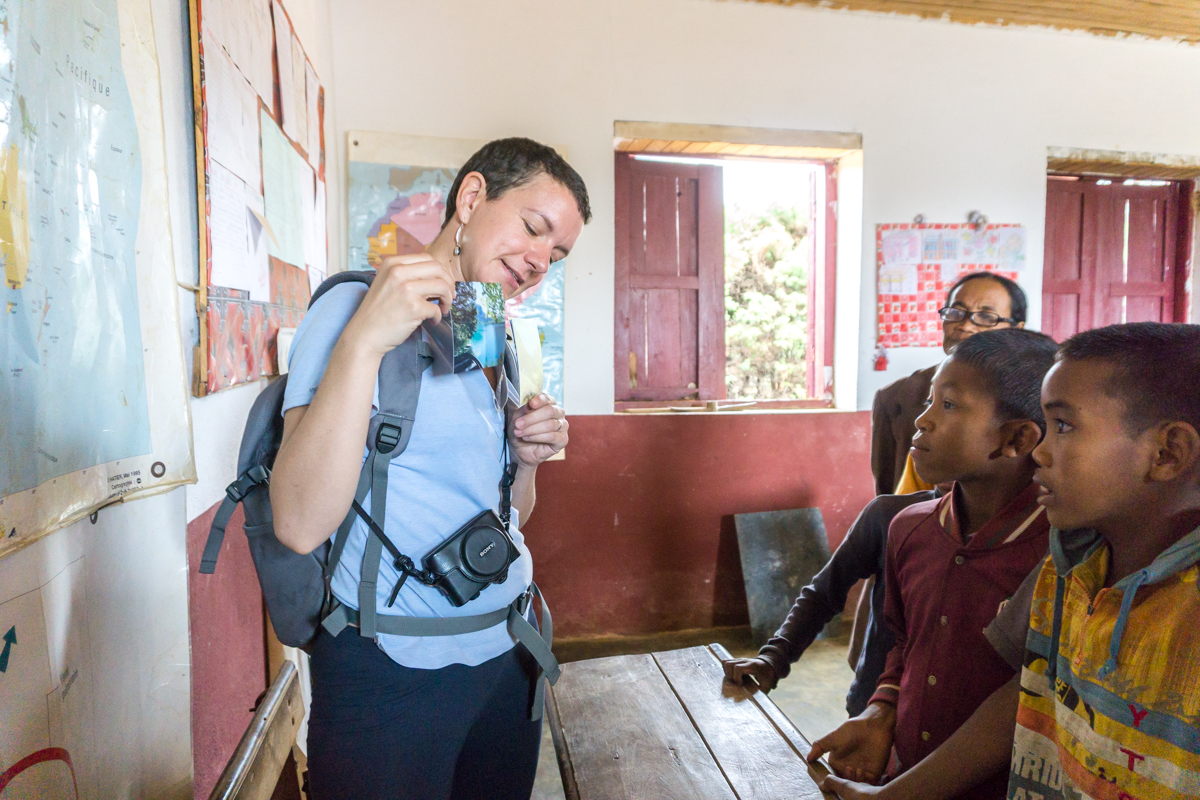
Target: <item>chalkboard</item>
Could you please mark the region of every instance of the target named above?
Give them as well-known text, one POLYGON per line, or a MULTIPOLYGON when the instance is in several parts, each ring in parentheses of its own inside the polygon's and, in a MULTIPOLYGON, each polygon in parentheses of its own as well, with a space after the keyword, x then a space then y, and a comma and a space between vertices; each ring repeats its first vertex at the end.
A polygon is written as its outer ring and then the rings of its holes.
POLYGON ((799 592, 829 560, 831 556, 821 511, 816 508, 738 514, 734 517, 755 647, 761 647, 784 620, 799 592))

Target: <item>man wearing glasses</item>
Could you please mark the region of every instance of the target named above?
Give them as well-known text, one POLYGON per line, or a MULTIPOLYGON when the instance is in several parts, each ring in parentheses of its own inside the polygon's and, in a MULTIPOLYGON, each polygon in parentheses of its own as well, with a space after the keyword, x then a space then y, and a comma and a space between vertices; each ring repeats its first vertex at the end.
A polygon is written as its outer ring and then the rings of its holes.
MULTIPOLYGON (((924 409, 936 364, 886 386, 876 394, 872 414, 872 435, 871 462, 877 494, 893 494, 904 471, 915 429, 915 420, 924 409)), ((942 322, 944 351, 948 353, 953 346, 979 331, 1014 327, 1023 328, 1026 320, 1027 299, 1023 290, 1009 278, 986 272, 975 272, 962 277, 950 288, 945 305, 939 312, 942 322)))

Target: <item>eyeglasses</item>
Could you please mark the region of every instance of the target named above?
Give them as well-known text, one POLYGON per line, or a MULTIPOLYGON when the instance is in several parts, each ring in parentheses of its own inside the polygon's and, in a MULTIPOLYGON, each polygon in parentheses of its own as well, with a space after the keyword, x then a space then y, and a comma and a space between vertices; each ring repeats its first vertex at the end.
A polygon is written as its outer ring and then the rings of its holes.
POLYGON ((959 323, 969 318, 972 323, 981 328, 992 328, 1002 322, 1016 324, 1016 319, 1002 317, 998 314, 988 311, 979 311, 969 312, 963 309, 952 307, 944 307, 937 312, 944 323, 959 323))

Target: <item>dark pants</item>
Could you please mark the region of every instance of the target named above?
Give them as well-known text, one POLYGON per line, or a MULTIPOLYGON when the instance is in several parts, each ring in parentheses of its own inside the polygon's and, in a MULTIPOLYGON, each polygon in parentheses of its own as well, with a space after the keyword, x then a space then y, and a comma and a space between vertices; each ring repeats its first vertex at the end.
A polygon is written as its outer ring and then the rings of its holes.
POLYGON ((311 657, 312 699, 308 735, 308 764, 312 800, 481 800, 485 798, 528 800, 534 784, 542 725, 529 719, 536 663, 521 646, 477 666, 452 665, 436 670, 409 669, 394 662, 371 640, 361 637, 357 628, 347 627, 336 639, 322 630, 311 657))

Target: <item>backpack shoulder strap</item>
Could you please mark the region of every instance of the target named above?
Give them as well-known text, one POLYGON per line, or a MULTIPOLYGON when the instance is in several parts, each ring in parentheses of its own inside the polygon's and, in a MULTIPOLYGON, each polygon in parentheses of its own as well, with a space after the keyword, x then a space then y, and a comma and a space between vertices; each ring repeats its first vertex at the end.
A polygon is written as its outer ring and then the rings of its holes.
POLYGON ((282 423, 281 410, 288 377, 284 375, 272 382, 255 400, 249 413, 240 446, 238 464, 238 478, 226 488, 226 494, 214 518, 201 560, 200 573, 210 574, 214 573, 227 525, 237 505, 254 488, 267 482, 282 435, 282 423))
MULTIPOLYGON (((421 352, 422 335, 419 327, 407 340, 384 356, 379 373, 379 410, 370 422, 367 445, 370 449, 359 485, 360 489, 369 484, 371 495, 370 516, 380 530, 385 529, 388 474, 390 462, 404 451, 410 439, 419 397, 422 372, 433 360, 421 352), (365 478, 369 469, 370 479, 365 478)), ((369 531, 365 547, 358 591, 360 614, 359 627, 362 636, 372 638, 376 635, 376 592, 383 542, 374 531, 369 531)), ((361 496, 355 501, 361 503, 361 496)))
POLYGON ((322 282, 312 294, 308 306, 310 310, 317 300, 331 289, 338 285, 349 282, 359 282, 370 286, 376 274, 375 270, 358 270, 352 271, 348 270, 334 274, 322 282))

